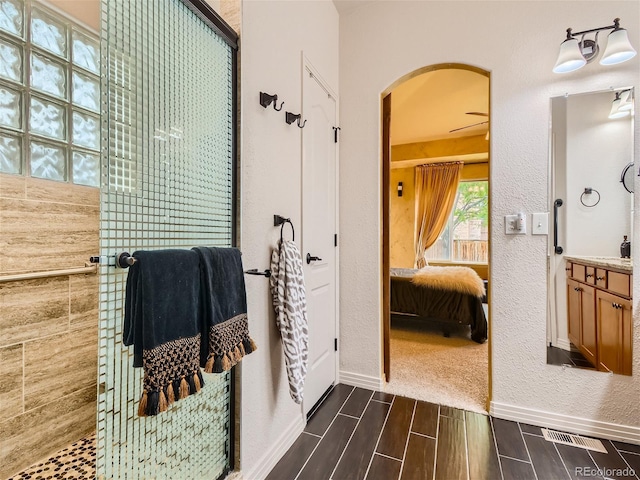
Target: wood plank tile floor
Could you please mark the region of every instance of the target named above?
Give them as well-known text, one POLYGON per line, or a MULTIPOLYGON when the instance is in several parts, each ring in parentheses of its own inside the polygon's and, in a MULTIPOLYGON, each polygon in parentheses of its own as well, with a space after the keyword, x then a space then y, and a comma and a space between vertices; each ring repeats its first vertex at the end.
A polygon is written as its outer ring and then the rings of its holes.
POLYGON ((640 446, 603 440, 608 453, 600 453, 545 441, 539 427, 493 418, 475 413, 369 390, 338 384, 311 418, 304 431, 269 474, 267 480, 514 480, 572 480, 591 479, 640 480, 640 446))

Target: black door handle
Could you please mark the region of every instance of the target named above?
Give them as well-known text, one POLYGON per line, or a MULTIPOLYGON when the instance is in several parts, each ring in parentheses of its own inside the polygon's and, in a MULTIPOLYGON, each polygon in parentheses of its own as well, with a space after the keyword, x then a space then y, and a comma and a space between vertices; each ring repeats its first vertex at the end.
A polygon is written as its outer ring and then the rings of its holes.
POLYGON ((309 264, 313 261, 322 261, 322 258, 315 256, 311 256, 311 254, 309 253, 307 253, 306 258, 306 263, 309 264))

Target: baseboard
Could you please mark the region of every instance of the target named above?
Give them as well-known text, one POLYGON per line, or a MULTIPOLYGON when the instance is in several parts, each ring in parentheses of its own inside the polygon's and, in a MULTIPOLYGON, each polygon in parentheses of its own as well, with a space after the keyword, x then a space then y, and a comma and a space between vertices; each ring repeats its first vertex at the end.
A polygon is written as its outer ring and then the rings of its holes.
POLYGON ((378 377, 364 375, 351 372, 341 371, 339 373, 339 382, 347 385, 359 387, 367 389, 375 390, 379 391, 383 389, 383 383, 382 378, 378 377))
POLYGON ((640 428, 638 427, 616 424, 548 412, 493 402, 490 403, 490 415, 499 418, 573 433, 636 444, 640 444, 640 428))
POLYGON ((249 480, 255 480, 264 479, 292 445, 305 428, 305 422, 303 416, 299 415, 271 446, 263 456, 258 461, 254 467, 249 471, 242 470, 242 478, 249 480))
POLYGON ((569 340, 565 338, 558 338, 557 337, 555 346, 562 349, 567 351, 571 351, 571 344, 569 340))

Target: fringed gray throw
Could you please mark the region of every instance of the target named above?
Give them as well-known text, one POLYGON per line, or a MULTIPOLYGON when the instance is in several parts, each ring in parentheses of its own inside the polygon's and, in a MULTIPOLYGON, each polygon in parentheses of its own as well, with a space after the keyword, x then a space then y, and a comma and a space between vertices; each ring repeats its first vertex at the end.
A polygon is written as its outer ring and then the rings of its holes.
POLYGON ((280 240, 277 248, 272 251, 270 286, 277 325, 280 330, 291 397, 297 404, 303 401, 304 383, 307 370, 308 348, 308 329, 306 309, 306 298, 301 255, 294 241, 284 241, 280 240))
POLYGON ((139 403, 138 416, 151 416, 167 410, 173 402, 198 392, 204 383, 200 370, 201 328, 202 323, 199 306, 201 292, 198 254, 190 250, 137 251, 133 255, 137 262, 130 267, 127 279, 123 339, 124 345, 134 345, 134 367, 144 367, 143 393, 139 403))
POLYGON ((240 250, 233 248, 220 248, 196 247, 192 250, 200 256, 200 270, 202 290, 202 325, 201 330, 206 337, 201 344, 200 362, 206 373, 219 373, 229 370, 246 356, 258 348, 250 337, 248 328, 245 284, 240 250))

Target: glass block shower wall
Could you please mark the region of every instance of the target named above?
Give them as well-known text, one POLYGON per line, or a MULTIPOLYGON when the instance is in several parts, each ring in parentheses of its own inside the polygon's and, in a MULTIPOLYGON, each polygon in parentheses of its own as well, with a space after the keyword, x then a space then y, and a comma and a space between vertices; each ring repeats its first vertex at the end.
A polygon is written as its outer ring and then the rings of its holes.
POLYGON ((97 187, 99 183, 100 120, 99 44, 96 33, 74 21, 70 17, 37 1, 27 0, 0 0, 0 172, 27 176, 97 187))
POLYGON ((231 382, 230 373, 205 375, 205 385, 200 392, 172 405, 168 411, 153 417, 137 418, 137 406, 142 390, 142 371, 133 367, 133 352, 122 344, 123 305, 127 271, 110 266, 118 252, 169 248, 186 249, 199 245, 231 246, 233 242, 233 157, 234 49, 184 3, 178 0, 102 0, 102 99, 101 236, 98 428, 97 433, 97 477, 103 479, 217 479, 230 466, 231 444, 230 432, 231 382))

